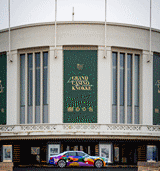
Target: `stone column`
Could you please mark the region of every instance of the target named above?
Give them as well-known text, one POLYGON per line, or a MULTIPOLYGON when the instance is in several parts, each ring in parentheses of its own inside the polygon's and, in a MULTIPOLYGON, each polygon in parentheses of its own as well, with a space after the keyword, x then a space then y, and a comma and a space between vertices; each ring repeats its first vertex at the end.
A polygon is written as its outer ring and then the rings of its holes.
POLYGON ((111 70, 112 64, 112 58, 111 47, 107 47, 106 51, 106 55, 104 54, 105 50, 104 47, 100 46, 98 48, 98 85, 98 122, 100 124, 107 124, 111 123, 111 119, 112 117, 111 112, 112 114, 111 92, 111 84, 112 78, 111 80, 112 68, 111 70), (106 58, 103 57, 106 56, 106 58))
POLYGON ((19 56, 17 50, 13 50, 15 51, 11 51, 10 56, 9 58, 8 53, 7 54, 7 125, 11 125, 18 124, 19 122, 20 104, 20 66, 19 62, 20 62, 19 56), (12 62, 9 60, 12 59, 12 62))
POLYGON ((150 62, 147 62, 149 58, 149 52, 147 51, 143 51, 142 53, 142 57, 140 63, 140 76, 141 74, 140 83, 140 104, 141 110, 140 108, 141 118, 141 122, 139 123, 146 125, 152 125, 153 123, 153 53, 151 56, 150 62))
POLYGON ((63 51, 62 46, 58 46, 55 52, 55 48, 54 46, 52 47, 51 45, 49 52, 49 86, 49 123, 52 123, 59 124, 63 123, 63 51), (56 55, 56 59, 55 57, 56 55))

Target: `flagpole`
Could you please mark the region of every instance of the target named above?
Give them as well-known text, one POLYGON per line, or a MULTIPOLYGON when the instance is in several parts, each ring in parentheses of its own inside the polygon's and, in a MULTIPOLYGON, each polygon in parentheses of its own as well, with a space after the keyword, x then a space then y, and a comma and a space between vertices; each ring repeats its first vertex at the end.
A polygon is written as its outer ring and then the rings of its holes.
POLYGON ((107 2, 107 0, 105 0, 105 51, 104 58, 106 58, 106 17, 107 11, 106 13, 107 7, 106 8, 107 2))
POLYGON ((55 58, 57 58, 56 53, 56 25, 57 13, 57 0, 55 0, 55 58))
POLYGON ((150 57, 149 62, 151 59, 151 26, 152 22, 151 24, 152 20, 152 0, 150 0, 150 50, 149 54, 150 52, 150 57))
POLYGON ((72 21, 74 21, 74 8, 73 6, 72 13, 72 21))
POLYGON ((9 32, 8 30, 9 34, 9 51, 8 58, 11 63, 12 61, 12 59, 10 57, 10 0, 8 0, 8 18, 9 28, 9 32))

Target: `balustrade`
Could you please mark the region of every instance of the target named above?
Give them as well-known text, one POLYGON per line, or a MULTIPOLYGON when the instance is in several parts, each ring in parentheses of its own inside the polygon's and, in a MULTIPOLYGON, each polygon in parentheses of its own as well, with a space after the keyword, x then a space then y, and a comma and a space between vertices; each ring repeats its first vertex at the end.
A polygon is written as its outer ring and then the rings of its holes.
POLYGON ((63 124, 38 124, 18 125, 1 125, 0 128, 0 135, 2 136, 19 134, 22 135, 28 133, 34 135, 40 134, 38 135, 60 134, 60 135, 64 134, 64 135, 73 133, 75 136, 75 133, 81 134, 83 135, 84 133, 90 135, 94 133, 96 135, 108 135, 130 135, 135 136, 133 135, 148 136, 159 136, 160 134, 160 126, 158 125, 143 125, 115 124, 103 124, 83 123, 73 123, 65 124, 67 123, 63 124))

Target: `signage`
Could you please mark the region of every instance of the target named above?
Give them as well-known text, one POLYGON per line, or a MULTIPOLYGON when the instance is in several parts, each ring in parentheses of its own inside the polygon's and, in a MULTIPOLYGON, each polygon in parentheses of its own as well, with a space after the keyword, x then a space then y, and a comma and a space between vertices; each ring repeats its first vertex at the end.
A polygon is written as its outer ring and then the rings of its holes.
POLYGON ((48 158, 47 162, 49 163, 50 157, 54 155, 56 155, 60 153, 60 144, 48 144, 48 154, 47 158, 48 158))
POLYGON ((156 125, 160 125, 160 54, 158 55, 159 54, 154 54, 153 59, 153 124, 156 125))
POLYGON ((157 160, 157 147, 154 145, 147 145, 147 162, 156 162, 157 160))
POLYGON ((6 54, 0 54, 0 124, 6 124, 6 81, 7 65, 7 59, 6 54))
POLYGON ((12 145, 3 145, 3 162, 12 162, 12 145))
POLYGON ((112 152, 112 147, 113 149, 112 144, 99 144, 99 155, 100 157, 104 157, 108 159, 108 163, 112 163, 112 154, 111 156, 112 152))
POLYGON ((64 50, 64 104, 63 108, 64 106, 63 122, 66 123, 97 123, 97 51, 95 50, 64 50))

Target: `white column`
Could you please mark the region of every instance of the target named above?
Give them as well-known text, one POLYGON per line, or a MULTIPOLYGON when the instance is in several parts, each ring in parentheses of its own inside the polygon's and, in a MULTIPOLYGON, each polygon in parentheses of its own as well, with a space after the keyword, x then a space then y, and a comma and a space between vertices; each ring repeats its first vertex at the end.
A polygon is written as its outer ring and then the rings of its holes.
POLYGON ((142 54, 142 56, 140 64, 140 72, 141 77, 140 82, 140 98, 141 102, 140 106, 141 118, 141 124, 148 125, 152 125, 153 123, 153 54, 152 52, 151 59, 151 63, 147 63, 148 55, 149 57, 149 52, 147 51, 143 51, 142 54))
POLYGON ((9 62, 8 55, 7 53, 7 125, 11 125, 18 124, 19 122, 20 104, 20 82, 19 71, 20 73, 19 56, 17 50, 13 51, 11 51, 10 56, 12 55, 12 58, 13 62, 9 62))
POLYGON ((55 47, 50 47, 49 54, 50 54, 49 63, 49 67, 50 72, 49 77, 50 83, 49 81, 50 86, 49 91, 49 123, 55 123, 59 124, 63 123, 63 50, 61 45, 60 47, 56 47, 56 54, 57 58, 55 58, 55 47))
POLYGON ((112 55, 111 51, 111 47, 107 47, 106 50, 106 58, 102 58, 104 57, 104 47, 99 46, 98 49, 98 90, 97 94, 98 98, 98 114, 97 112, 98 122, 100 124, 107 124, 111 123, 112 118, 112 114, 111 93, 111 85, 112 79, 111 81, 112 67, 111 69, 112 64, 111 55, 112 55))

